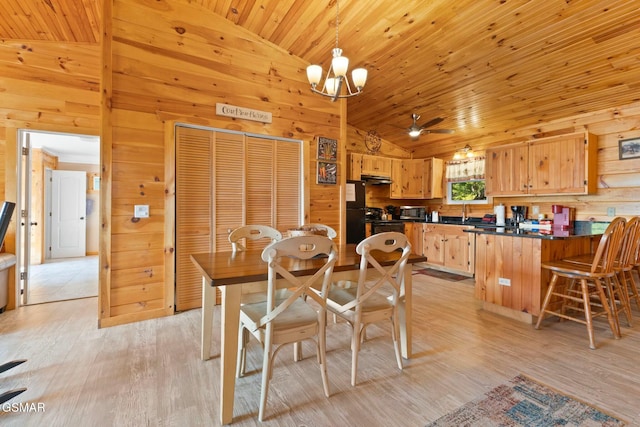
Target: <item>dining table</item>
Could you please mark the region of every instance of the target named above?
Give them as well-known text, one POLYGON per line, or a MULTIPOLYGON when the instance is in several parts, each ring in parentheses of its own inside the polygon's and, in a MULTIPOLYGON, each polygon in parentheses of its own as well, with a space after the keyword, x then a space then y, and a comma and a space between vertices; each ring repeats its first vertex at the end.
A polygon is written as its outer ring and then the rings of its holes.
MULTIPOLYGON (((261 257, 262 249, 242 251, 226 251, 191 254, 191 260, 202 276, 202 305, 201 356, 202 360, 210 359, 214 307, 216 303, 216 288, 220 288, 221 298, 220 326, 221 330, 220 357, 221 368, 220 391, 220 420, 222 424, 231 424, 233 417, 240 309, 242 293, 255 292, 257 287, 264 286, 268 278, 268 265, 261 257)), ((404 359, 411 358, 412 308, 411 304, 412 288, 412 264, 427 261, 426 257, 411 253, 402 279, 399 311, 401 352, 404 359)), ((338 255, 332 277, 333 282, 341 280, 357 280, 360 264, 360 256, 356 252, 356 244, 337 245, 338 255)), ((312 275, 327 260, 323 259, 298 260, 291 258, 286 268, 296 276, 312 275)), ((402 253, 398 251, 387 253, 376 251, 373 255, 382 266, 392 266, 402 253)))

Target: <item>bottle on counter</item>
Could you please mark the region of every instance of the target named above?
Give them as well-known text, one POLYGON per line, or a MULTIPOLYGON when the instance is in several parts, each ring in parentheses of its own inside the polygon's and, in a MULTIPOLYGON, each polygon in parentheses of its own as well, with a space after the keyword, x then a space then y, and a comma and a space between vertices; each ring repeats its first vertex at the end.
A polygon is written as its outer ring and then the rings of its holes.
POLYGON ((434 211, 436 210, 432 211, 432 222, 436 223, 439 222, 439 216, 438 211, 434 211))

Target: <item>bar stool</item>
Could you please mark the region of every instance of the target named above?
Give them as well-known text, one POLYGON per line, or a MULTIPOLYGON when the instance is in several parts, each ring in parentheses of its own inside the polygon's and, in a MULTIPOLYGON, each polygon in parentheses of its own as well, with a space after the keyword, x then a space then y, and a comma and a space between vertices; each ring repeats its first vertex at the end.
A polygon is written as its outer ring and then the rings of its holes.
MULTIPOLYGON (((618 305, 625 314, 628 326, 632 327, 632 315, 630 301, 630 287, 634 285, 632 271, 636 256, 637 246, 639 242, 640 234, 640 225, 639 218, 635 217, 625 222, 623 239, 621 244, 621 248, 614 262, 613 268, 615 273, 614 280, 607 283, 608 287, 606 289, 613 314, 618 323, 618 332, 620 323, 618 305)), ((593 254, 579 256, 564 259, 567 261, 590 265, 593 261, 593 254)))
POLYGON ((638 308, 640 309, 640 295, 638 291, 638 285, 634 273, 634 269, 638 274, 639 279, 640 277, 640 217, 634 217, 628 222, 636 221, 636 229, 635 244, 631 246, 631 251, 629 264, 623 273, 627 286, 629 300, 634 299, 638 308))
POLYGON ((594 334, 593 319, 605 315, 615 339, 621 338, 617 318, 613 316, 607 293, 613 298, 613 294, 615 275, 614 264, 620 250, 624 234, 626 219, 617 216, 609 225, 603 234, 592 261, 591 265, 573 262, 566 260, 550 261, 542 263, 542 268, 549 270, 552 275, 535 329, 539 329, 543 319, 548 314, 564 319, 575 321, 586 325, 591 349, 596 349, 594 334), (579 317, 581 312, 583 316, 579 317))

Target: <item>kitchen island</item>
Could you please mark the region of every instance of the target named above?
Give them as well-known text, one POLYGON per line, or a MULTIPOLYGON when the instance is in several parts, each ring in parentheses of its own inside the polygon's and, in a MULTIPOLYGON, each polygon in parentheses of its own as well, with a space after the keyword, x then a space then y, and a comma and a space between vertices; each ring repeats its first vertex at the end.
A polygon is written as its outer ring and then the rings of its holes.
POLYGON ((466 231, 476 234, 475 257, 475 297, 482 300, 484 309, 528 323, 533 323, 533 317, 539 315, 542 301, 546 292, 550 274, 540 268, 543 262, 589 253, 597 246, 600 237, 608 223, 577 221, 572 229, 534 230, 524 230, 514 227, 479 227, 466 231))

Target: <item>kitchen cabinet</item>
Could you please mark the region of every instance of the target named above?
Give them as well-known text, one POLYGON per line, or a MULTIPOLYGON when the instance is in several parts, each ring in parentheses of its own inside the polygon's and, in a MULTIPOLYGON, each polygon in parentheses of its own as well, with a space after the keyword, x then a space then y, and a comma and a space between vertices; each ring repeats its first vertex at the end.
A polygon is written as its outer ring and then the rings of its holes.
POLYGON ((361 175, 369 175, 387 177, 391 177, 392 159, 385 157, 373 155, 368 155, 362 155, 362 160, 361 175))
POLYGON ((596 178, 597 170, 597 137, 589 133, 580 132, 498 147, 491 147, 486 150, 486 192, 488 196, 554 195, 561 194, 588 194, 595 193, 597 184, 596 178))
POLYGON ((423 254, 423 223, 417 222, 405 222, 404 224, 405 234, 412 246, 412 252, 421 255, 423 254))
POLYGON ((348 179, 357 181, 361 179, 362 169, 362 158, 363 154, 359 153, 349 153, 348 158, 348 179))
POLYGON ((390 199, 402 199, 402 159, 392 159, 392 163, 391 176, 392 183, 390 185, 390 199))
POLYGON ((475 234, 463 231, 474 227, 466 226, 435 224, 423 224, 423 246, 422 244, 423 255, 427 257, 427 264, 442 267, 447 270, 458 272, 463 274, 474 275, 475 234))
POLYGON ((348 176, 349 180, 360 180, 362 175, 368 175, 386 177, 391 177, 392 163, 392 158, 380 156, 363 154, 361 153, 349 153, 348 158, 348 163, 349 167, 348 176))
POLYGON ((395 199, 399 198, 408 199, 422 199, 443 198, 443 180, 444 163, 442 159, 434 158, 426 159, 403 159, 392 164, 392 181, 396 184, 400 183, 399 187, 391 187, 390 198, 395 199))
POLYGON ((484 309, 495 312, 530 323, 533 315, 538 317, 550 278, 549 270, 540 268, 543 262, 590 253, 600 237, 596 235, 577 235, 568 232, 565 238, 534 238, 522 237, 517 234, 492 234, 479 231, 470 234, 477 234, 475 257, 475 296, 484 303, 484 309))

